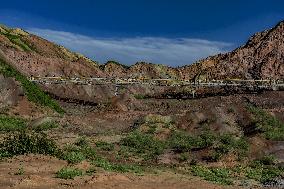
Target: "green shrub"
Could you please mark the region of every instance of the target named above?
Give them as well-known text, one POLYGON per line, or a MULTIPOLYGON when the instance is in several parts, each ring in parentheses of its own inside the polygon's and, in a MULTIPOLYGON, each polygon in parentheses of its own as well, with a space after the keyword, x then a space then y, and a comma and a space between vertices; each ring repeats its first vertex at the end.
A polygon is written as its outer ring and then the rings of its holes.
POLYGON ((17 175, 23 175, 25 172, 23 166, 20 166, 16 173, 14 174, 17 175))
POLYGON ((224 185, 229 185, 233 184, 233 182, 230 176, 230 172, 228 169, 222 168, 208 168, 201 166, 196 165, 191 167, 191 171, 193 174, 193 175, 201 177, 205 179, 206 180, 216 183, 224 185))
POLYGON ((166 124, 167 125, 172 124, 173 122, 172 118, 170 117, 172 116, 165 116, 154 114, 150 114, 148 115, 144 118, 144 121, 149 124, 162 123, 166 124))
POLYGON ((62 157, 60 158, 66 160, 70 163, 78 163, 86 159, 91 160, 95 159, 96 157, 96 153, 95 149, 87 145, 85 146, 67 145, 69 146, 65 146, 63 150, 64 152, 62 157))
POLYGON ((284 170, 284 168, 282 167, 278 167, 276 164, 276 160, 274 156, 269 155, 252 161, 249 166, 245 169, 245 176, 251 179, 253 179, 262 183, 264 183, 272 181, 276 178, 282 176, 283 176, 284 170))
POLYGON ((90 168, 86 170, 86 174, 90 176, 92 175, 96 172, 96 168, 94 167, 90 167, 90 168))
POLYGON ((87 147, 89 144, 86 138, 84 137, 80 137, 75 143, 76 146, 83 147, 87 147))
POLYGON ((95 158, 96 158, 97 154, 96 155, 96 150, 94 148, 87 146, 83 148, 81 148, 81 152, 84 154, 87 159, 92 160, 95 158))
POLYGON ((148 97, 146 95, 140 94, 134 94, 134 97, 137 99, 146 99, 148 97))
POLYGON ((92 163, 96 166, 99 167, 103 168, 104 170, 111 171, 113 170, 113 166, 112 165, 107 159, 100 157, 96 157, 93 161, 92 163))
POLYGON ((98 167, 100 167, 107 171, 123 172, 121 173, 128 172, 141 173, 143 170, 142 171, 141 167, 129 164, 118 164, 109 162, 107 159, 101 157, 97 157, 93 162, 94 165, 98 167))
POLYGON ((122 138, 121 145, 126 146, 130 148, 129 150, 131 150, 137 154, 144 154, 144 158, 146 159, 150 159, 155 157, 160 154, 163 153, 165 147, 165 143, 156 139, 152 136, 147 134, 141 133, 137 131, 136 131, 129 133, 123 140, 122 138))
POLYGON ((219 138, 217 138, 213 153, 211 157, 209 158, 213 161, 217 161, 224 155, 228 154, 229 152, 233 152, 237 155, 239 159, 243 158, 247 153, 248 152, 249 146, 247 142, 244 138, 237 138, 232 135, 226 134, 219 136, 219 138))
POLYGON ((12 117, 4 115, 0 115, 0 131, 19 131, 24 130, 27 126, 26 122, 24 120, 20 118, 12 117))
POLYGON ((79 169, 68 167, 64 167, 66 168, 63 168, 56 173, 56 177, 58 178, 65 179, 73 179, 77 176, 81 176, 83 175, 83 171, 79 169))
POLYGON ((64 160, 67 160, 68 163, 74 164, 79 163, 86 159, 85 155, 81 152, 80 151, 76 152, 77 151, 72 151, 70 152, 66 152, 63 157, 64 160))
POLYGON ((246 168, 245 172, 245 176, 250 179, 253 179, 262 183, 264 183, 272 181, 276 178, 282 176, 284 171, 284 169, 279 167, 273 166, 252 166, 254 167, 250 167, 246 168))
POLYGON ((189 158, 189 154, 187 153, 181 153, 178 158, 179 160, 179 161, 183 162, 188 160, 189 158))
POLYGON ((42 133, 36 133, 34 132, 28 133, 25 131, 17 133, 14 133, 4 139, 5 140, 1 143, 0 150, 0 154, 3 156, 7 157, 11 157, 17 155, 21 155, 33 153, 34 154, 38 154, 51 155, 56 156, 60 154, 60 151, 54 141, 48 138, 47 138, 46 134, 42 133))
POLYGON ((16 79, 16 80, 20 82, 27 96, 28 100, 39 104, 45 106, 49 107, 59 113, 64 113, 64 110, 58 105, 56 101, 55 101, 48 95, 43 91, 34 83, 30 82, 27 78, 11 66, 3 62, 3 60, 0 60, 0 73, 1 73, 6 77, 12 77, 16 79))
POLYGON ((263 110, 259 108, 252 106, 248 106, 248 110, 253 114, 254 122, 256 126, 256 130, 258 130, 261 132, 262 132, 266 139, 271 140, 276 140, 283 141, 284 139, 284 123, 283 123, 275 117, 267 113, 263 110))
POLYGON ((272 155, 268 155, 264 156, 261 158, 253 161, 253 163, 265 165, 275 165, 276 162, 276 158, 272 155))
POLYGON ((101 141, 97 141, 99 142, 96 142, 96 147, 97 147, 102 150, 106 151, 110 151, 114 150, 114 144, 109 143, 101 141))
POLYGON ((186 133, 179 131, 175 131, 177 132, 174 132, 169 140, 169 146, 175 150, 175 151, 182 152, 187 152, 193 149, 200 149, 212 146, 214 142, 215 138, 215 137, 212 133, 208 132, 202 133, 201 135, 195 136, 190 135, 186 133))
POLYGON ((51 122, 47 122, 40 125, 37 125, 39 126, 32 128, 36 131, 44 131, 49 130, 55 128, 59 127, 58 126, 58 124, 56 122, 52 121, 51 122))

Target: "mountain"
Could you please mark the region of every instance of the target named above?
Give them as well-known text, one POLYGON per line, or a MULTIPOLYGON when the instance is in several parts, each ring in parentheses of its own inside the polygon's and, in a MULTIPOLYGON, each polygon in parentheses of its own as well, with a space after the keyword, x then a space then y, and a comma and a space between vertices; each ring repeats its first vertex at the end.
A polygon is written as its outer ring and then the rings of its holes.
POLYGON ((202 76, 202 78, 213 79, 228 79, 226 78, 235 79, 284 79, 284 22, 282 21, 273 28, 259 33, 257 33, 250 38, 245 45, 231 52, 207 58, 198 62, 198 63, 180 68, 183 76, 188 79, 191 79, 197 76, 202 76))
POLYGON ((20 29, 11 29, 4 26, 0 26, 0 56, 26 76, 34 75, 35 76, 56 76, 73 77, 77 76, 94 77, 135 77, 158 78, 187 79, 191 80, 196 78, 209 80, 214 79, 284 79, 284 22, 282 21, 273 28, 256 34, 249 39, 246 44, 229 53, 216 55, 199 61, 194 64, 176 68, 172 68, 167 66, 147 63, 137 63, 129 67, 125 66, 113 61, 100 65, 96 62, 82 55, 72 52, 65 48, 50 42, 42 38, 26 32, 20 29))

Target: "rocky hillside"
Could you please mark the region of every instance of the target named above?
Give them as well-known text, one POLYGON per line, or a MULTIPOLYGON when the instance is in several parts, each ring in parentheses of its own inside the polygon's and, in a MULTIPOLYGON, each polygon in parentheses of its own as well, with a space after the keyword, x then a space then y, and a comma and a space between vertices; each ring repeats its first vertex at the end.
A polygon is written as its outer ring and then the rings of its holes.
POLYGON ((231 52, 226 54, 222 54, 205 59, 198 62, 198 63, 180 68, 180 69, 184 78, 191 79, 193 78, 198 75, 201 79, 205 78, 210 79, 227 79, 225 78, 236 79, 240 78, 249 79, 284 79, 284 21, 282 21, 273 28, 256 34, 251 37, 246 44, 239 48, 231 52))
POLYGON ((22 73, 26 75, 45 76, 53 76, 51 75, 70 77, 78 76, 95 77, 134 77, 186 79, 224 79, 228 78, 233 79, 241 78, 248 79, 284 79, 284 22, 282 21, 273 28, 256 34, 250 38, 245 45, 229 53, 213 56, 200 61, 194 64, 176 68, 172 68, 167 66, 145 63, 136 63, 135 65, 128 67, 112 61, 105 64, 101 65, 77 53, 74 53, 61 46, 57 45, 39 37, 28 33, 20 29, 11 29, 4 26, 0 26, 0 53, 1 57, 18 69, 22 73))

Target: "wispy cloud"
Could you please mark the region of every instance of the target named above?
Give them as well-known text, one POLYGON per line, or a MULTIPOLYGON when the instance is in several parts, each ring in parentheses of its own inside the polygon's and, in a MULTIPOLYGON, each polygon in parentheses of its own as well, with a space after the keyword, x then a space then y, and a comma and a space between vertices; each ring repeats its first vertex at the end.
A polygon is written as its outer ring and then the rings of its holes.
POLYGON ((79 52, 91 58, 100 62, 105 62, 108 60, 115 60, 125 64, 133 64, 139 61, 142 61, 168 65, 173 66, 178 66, 192 63, 202 58, 219 53, 228 51, 232 46, 232 44, 223 42, 205 40, 201 39, 187 38, 173 38, 151 37, 116 38, 101 38, 91 37, 73 33, 46 29, 30 28, 28 32, 35 34, 64 46, 74 51, 79 52))

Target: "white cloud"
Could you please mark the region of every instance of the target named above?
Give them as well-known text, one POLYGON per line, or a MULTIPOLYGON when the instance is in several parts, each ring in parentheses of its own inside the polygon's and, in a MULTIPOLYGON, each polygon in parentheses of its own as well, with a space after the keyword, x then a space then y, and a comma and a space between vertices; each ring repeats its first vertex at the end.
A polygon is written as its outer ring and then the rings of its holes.
POLYGON ((79 52, 95 60, 103 63, 109 60, 115 60, 128 65, 141 61, 150 62, 160 64, 164 64, 172 66, 178 66, 192 63, 202 58, 229 50, 233 44, 222 42, 205 40, 201 39, 187 38, 173 38, 151 37, 116 38, 96 38, 68 32, 45 29, 32 28, 27 30, 30 32, 37 35, 64 46, 74 51, 79 52))

